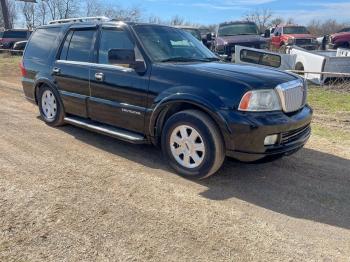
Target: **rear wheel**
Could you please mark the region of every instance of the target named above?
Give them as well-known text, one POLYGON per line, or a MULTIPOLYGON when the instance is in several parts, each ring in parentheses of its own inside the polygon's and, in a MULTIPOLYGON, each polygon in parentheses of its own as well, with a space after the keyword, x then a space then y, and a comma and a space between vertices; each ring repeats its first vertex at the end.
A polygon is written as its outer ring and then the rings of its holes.
POLYGON ((46 123, 51 126, 59 126, 64 124, 64 115, 63 108, 58 96, 57 91, 52 88, 48 86, 42 86, 39 91, 38 104, 40 113, 42 118, 45 122, 46 123))
POLYGON ((163 152, 167 158, 170 165, 181 175, 188 178, 200 179, 208 177, 218 171, 222 164, 225 158, 224 144, 219 130, 215 124, 207 115, 200 111, 194 110, 187 110, 175 114, 167 121, 163 129, 162 136, 162 148, 163 152))

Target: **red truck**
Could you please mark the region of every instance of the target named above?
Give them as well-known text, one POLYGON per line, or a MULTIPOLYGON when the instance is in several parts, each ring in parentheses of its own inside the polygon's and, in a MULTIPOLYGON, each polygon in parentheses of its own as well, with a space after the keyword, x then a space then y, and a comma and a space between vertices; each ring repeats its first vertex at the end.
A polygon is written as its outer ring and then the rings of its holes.
POLYGON ((329 40, 329 44, 330 48, 336 49, 339 48, 350 48, 350 32, 342 31, 343 32, 336 33, 331 35, 329 40))
POLYGON ((304 26, 290 25, 286 25, 282 26, 277 26, 273 32, 271 39, 271 45, 276 49, 283 51, 285 50, 287 46, 292 45, 298 46, 308 50, 316 50, 319 46, 316 37, 311 34, 304 26))

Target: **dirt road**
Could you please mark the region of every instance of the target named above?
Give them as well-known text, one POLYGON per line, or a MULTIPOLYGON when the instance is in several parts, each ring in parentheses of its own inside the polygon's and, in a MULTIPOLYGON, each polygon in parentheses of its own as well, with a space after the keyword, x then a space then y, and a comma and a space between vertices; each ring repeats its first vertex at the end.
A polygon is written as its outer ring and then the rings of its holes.
POLYGON ((228 160, 219 174, 201 182, 189 181, 174 175, 162 158, 161 152, 150 146, 135 146, 70 126, 55 129, 47 126, 39 119, 37 108, 24 100, 21 89, 16 85, 0 81, 0 261, 232 261, 258 260, 263 261, 299 261, 303 260, 320 261, 350 261, 350 149, 314 136, 305 149, 295 155, 276 162, 260 165, 247 165, 228 160))

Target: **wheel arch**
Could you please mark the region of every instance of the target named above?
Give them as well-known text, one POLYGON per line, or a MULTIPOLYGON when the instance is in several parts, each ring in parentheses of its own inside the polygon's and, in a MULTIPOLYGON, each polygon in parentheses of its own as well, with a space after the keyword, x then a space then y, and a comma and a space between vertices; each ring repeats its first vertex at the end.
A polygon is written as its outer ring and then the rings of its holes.
POLYGON ((217 126, 219 129, 224 141, 225 141, 224 136, 225 137, 224 133, 230 132, 229 128, 225 119, 211 103, 200 98, 195 96, 189 95, 185 95, 187 96, 178 97, 175 99, 169 98, 163 101, 157 105, 152 114, 150 118, 149 133, 151 137, 154 144, 158 145, 162 130, 167 120, 173 115, 181 111, 192 109, 201 111, 209 116, 217 126))
POLYGON ((49 79, 45 78, 40 78, 36 80, 34 84, 34 93, 35 103, 38 104, 38 101, 39 91, 41 87, 46 85, 52 88, 56 91, 59 98, 61 101, 61 98, 59 94, 57 86, 52 83, 49 79))

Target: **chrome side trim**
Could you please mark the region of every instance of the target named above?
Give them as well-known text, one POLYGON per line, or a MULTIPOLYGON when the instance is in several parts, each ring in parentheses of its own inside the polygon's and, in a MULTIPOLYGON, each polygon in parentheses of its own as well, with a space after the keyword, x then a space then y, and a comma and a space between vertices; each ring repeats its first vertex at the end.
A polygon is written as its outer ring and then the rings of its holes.
POLYGON ((90 67, 98 68, 103 69, 109 69, 116 70, 124 72, 134 72, 135 70, 131 68, 128 68, 116 65, 98 64, 96 63, 84 62, 65 60, 58 60, 55 62, 62 64, 74 65, 90 67))

